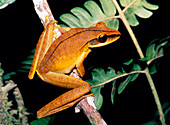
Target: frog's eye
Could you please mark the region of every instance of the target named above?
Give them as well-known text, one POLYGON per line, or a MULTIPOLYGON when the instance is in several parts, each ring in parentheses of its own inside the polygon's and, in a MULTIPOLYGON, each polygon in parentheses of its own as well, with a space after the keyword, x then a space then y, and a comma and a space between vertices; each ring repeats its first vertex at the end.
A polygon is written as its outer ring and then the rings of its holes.
POLYGON ((107 35, 105 34, 100 34, 97 39, 98 41, 103 43, 106 42, 107 38, 107 35))

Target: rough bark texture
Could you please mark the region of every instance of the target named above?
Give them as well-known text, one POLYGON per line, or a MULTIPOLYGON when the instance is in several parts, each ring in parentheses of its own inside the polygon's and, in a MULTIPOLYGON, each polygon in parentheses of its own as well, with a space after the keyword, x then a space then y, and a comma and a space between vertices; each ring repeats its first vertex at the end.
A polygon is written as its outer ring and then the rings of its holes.
POLYGON ((84 112, 87 117, 92 125, 107 125, 103 118, 102 118, 95 105, 94 104, 94 98, 95 97, 92 96, 88 97, 80 101, 75 108, 75 110, 80 111, 78 110, 83 109, 84 112))

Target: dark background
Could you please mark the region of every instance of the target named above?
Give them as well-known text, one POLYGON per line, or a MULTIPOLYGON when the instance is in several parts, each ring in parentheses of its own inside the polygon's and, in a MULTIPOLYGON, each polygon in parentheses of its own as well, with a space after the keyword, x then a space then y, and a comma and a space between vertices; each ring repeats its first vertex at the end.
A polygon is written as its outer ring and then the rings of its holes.
MULTIPOLYGON (((18 0, 4 9, 0 10, 1 35, 0 56, 0 62, 2 63, 2 67, 5 71, 5 73, 15 71, 20 68, 21 62, 25 60, 28 55, 30 55, 30 51, 35 48, 39 37, 43 29, 43 27, 35 11, 31 0, 18 0)), ((157 108, 148 83, 144 75, 140 75, 136 81, 129 84, 122 94, 116 96, 114 105, 111 104, 110 96, 111 88, 111 84, 107 84, 102 90, 102 94, 104 98, 104 102, 102 107, 99 111, 105 120, 109 125, 116 124, 114 125, 129 124, 140 124, 149 121, 153 119, 157 108)), ((123 63, 132 58, 138 59, 139 57, 135 47, 122 22, 120 20, 120 26, 119 30, 122 35, 120 39, 111 45, 95 49, 87 58, 84 63, 86 68, 87 69, 92 66, 107 68, 105 67, 110 66, 119 71, 123 63)), ((41 107, 49 102, 62 93, 67 90, 52 86, 41 81, 37 76, 31 82, 27 77, 28 73, 17 73, 17 75, 11 77, 18 86, 21 91, 25 103, 25 107, 32 113, 29 117, 29 121, 36 119, 36 111, 41 107)), ((167 5, 169 3, 161 0, 157 1, 148 0, 148 2, 159 5, 159 10, 153 11, 153 15, 148 19, 144 19, 138 18, 140 25, 132 28, 144 53, 150 42, 156 38, 162 38, 166 37, 170 34, 169 29, 169 24, 170 20, 169 15, 169 9, 167 5)), ((165 48, 165 56, 159 60, 158 72, 152 76, 155 84, 162 104, 166 102, 170 102, 169 79, 169 72, 170 68, 169 63, 169 52, 168 48, 165 48)), ((53 124, 73 124, 77 125, 82 124, 90 124, 87 118, 82 112, 77 114, 74 113, 74 107, 57 113, 53 124)), ((48 0, 54 16, 60 23, 59 16, 64 13, 70 12, 70 9, 77 6, 83 7, 83 3, 87 0, 74 0, 66 1, 48 0)), ((85 74, 91 74, 88 69, 85 74)), ((90 78, 86 75, 84 78, 90 78)))

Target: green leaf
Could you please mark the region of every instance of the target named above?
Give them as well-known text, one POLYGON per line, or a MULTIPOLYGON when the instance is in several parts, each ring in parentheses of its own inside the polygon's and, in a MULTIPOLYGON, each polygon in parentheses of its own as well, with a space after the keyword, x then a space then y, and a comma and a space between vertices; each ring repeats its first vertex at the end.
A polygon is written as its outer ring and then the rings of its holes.
POLYGON ((32 65, 32 61, 34 60, 25 60, 27 61, 23 61, 22 64, 25 64, 32 65))
POLYGON ((165 41, 165 42, 160 43, 162 44, 157 45, 155 49, 157 56, 163 54, 163 50, 162 47, 168 44, 169 41, 165 41))
POLYGON ((33 60, 34 56, 35 55, 31 55, 26 58, 29 59, 33 60))
POLYGON ((118 90, 118 94, 121 94, 122 92, 131 80, 133 78, 130 76, 128 76, 125 81, 124 81, 119 85, 118 90))
MULTIPOLYGON (((93 77, 93 81, 94 80, 99 83, 105 82, 106 80, 105 75, 106 77, 105 71, 101 68, 97 68, 92 70, 94 71, 91 73, 93 77)), ((95 82, 95 84, 96 84, 96 83, 95 82)))
POLYGON ((117 76, 117 75, 114 69, 110 67, 108 67, 106 73, 107 78, 106 79, 108 80, 117 76))
POLYGON ((20 69, 17 70, 17 72, 29 72, 30 67, 31 69, 33 59, 34 57, 35 49, 31 50, 30 54, 31 53, 26 59, 26 60, 21 63, 22 64, 20 68, 20 69))
MULTIPOLYGON (((114 77, 118 75, 116 74, 114 69, 110 67, 108 67, 106 72, 105 73, 104 69, 100 68, 96 68, 92 70, 91 75, 92 73, 92 79, 86 80, 91 86, 97 85, 101 83, 106 82, 108 80, 109 80, 114 77)), ((103 85, 104 86, 100 86, 98 87, 92 88, 92 91, 95 97, 95 102, 97 109, 100 109, 103 103, 103 96, 101 94, 101 88, 105 86, 103 85)))
POLYGON ((110 28, 118 30, 119 26, 119 20, 113 18, 113 19, 108 20, 104 21, 108 28, 110 28))
MULTIPOLYGON (((137 78, 139 74, 140 73, 136 73, 136 74, 129 75, 119 86, 118 89, 118 94, 121 94, 126 87, 130 82, 132 82, 137 79, 137 78)), ((132 69, 131 72, 136 71, 137 71, 141 70, 141 66, 140 68, 139 64, 134 64, 132 69)), ((125 71, 121 74, 121 75, 125 73, 125 71)))
POLYGON ((33 121, 32 120, 31 125, 49 125, 51 120, 55 117, 53 116, 47 116, 49 117, 40 118, 42 119, 36 118, 38 119, 33 121))
POLYGON ((78 19, 79 17, 79 21, 85 26, 83 27, 88 27, 89 23, 93 23, 91 22, 91 18, 92 18, 90 14, 82 8, 80 7, 76 7, 71 10, 71 11, 78 19))
POLYGON ((80 7, 76 7, 70 10, 72 14, 67 13, 60 16, 60 19, 64 22, 69 26, 74 28, 75 27, 86 27, 93 26, 98 22, 102 20, 106 20, 104 21, 109 28, 118 29, 119 21, 117 19, 109 18, 112 17, 116 14, 116 9, 112 1, 110 0, 100 0, 101 6, 103 8, 100 8, 98 4, 96 2, 92 1, 87 1, 84 3, 85 9, 80 7))
POLYGON ((160 7, 158 5, 154 5, 149 3, 145 0, 141 0, 142 5, 146 8, 149 8, 151 10, 156 10, 160 7))
POLYGON ((17 72, 28 73, 29 72, 28 68, 27 70, 25 69, 18 69, 17 72))
POLYGON ((113 105, 114 103, 114 99, 116 91, 116 81, 114 79, 112 86, 111 97, 111 101, 113 105))
POLYGON ((132 63, 133 61, 133 59, 130 59, 130 60, 122 64, 127 65, 128 65, 132 63))
MULTIPOLYGON (((126 17, 128 21, 131 26, 137 26, 139 23, 136 17, 136 15, 142 18, 149 18, 153 13, 149 10, 154 10, 158 9, 158 5, 154 5, 149 3, 145 0, 140 0, 136 2, 126 10, 125 14, 125 18, 126 17)), ((134 1, 135 0, 120 0, 120 4, 124 7, 126 7, 134 1)))
MULTIPOLYGON (((167 37, 162 39, 157 39, 152 41, 147 48, 146 52, 145 56, 146 54, 147 61, 153 60, 157 58, 158 56, 158 58, 164 55, 164 48, 162 47, 167 46, 168 46, 170 42, 169 43, 170 36, 167 37)), ((149 65, 150 73, 153 74, 157 72, 156 67, 156 61, 153 62, 149 65)))
POLYGON ((92 88, 92 91, 95 96, 95 104, 98 110, 100 109, 103 103, 103 96, 101 94, 101 87, 95 87, 97 88, 92 88))
POLYGON ((144 61, 147 61, 147 57, 145 57, 138 60, 144 61))
POLYGON ((62 15, 61 14, 60 19, 71 27, 73 28, 77 27, 81 27, 80 23, 79 25, 79 20, 74 16, 68 13, 62 15))
MULTIPOLYGON (((133 71, 137 71, 141 70, 141 68, 138 64, 134 64, 132 70, 133 71)), ((132 83, 135 79, 136 81, 137 76, 138 78, 139 73, 138 73, 131 75, 132 77, 131 81, 132 83)))
POLYGON ((150 69, 150 73, 153 74, 155 74, 157 71, 155 62, 151 67, 150 69))
POLYGON ((17 0, 0 0, 0 9, 2 9, 6 7, 10 4, 11 4, 17 0))
POLYGON ((93 18, 92 20, 95 20, 93 19, 97 20, 104 19, 106 16, 105 15, 100 8, 96 2, 92 1, 87 1, 87 3, 86 1, 84 5, 85 7, 85 8, 89 11, 93 18))
POLYGON ((27 69, 26 70, 31 68, 31 66, 25 65, 20 67, 23 69, 27 69))
POLYGON ((31 53, 33 53, 34 54, 36 49, 37 48, 33 49, 32 48, 31 53))
POLYGON ((9 78, 13 75, 16 75, 16 72, 12 72, 8 73, 4 75, 3 74, 3 79, 6 80, 7 79, 11 79, 9 78))
MULTIPOLYGON (((71 10, 72 15, 67 13, 60 16, 60 19, 68 25, 68 26, 73 27, 85 27, 94 26, 97 22, 105 20, 103 21, 106 23, 107 27, 112 28, 117 30, 119 26, 119 20, 115 18, 114 17, 116 13, 116 9, 112 1, 113 0, 99 0, 102 8, 95 2, 90 0, 84 3, 85 9, 80 7, 76 7, 71 10)), ((126 10, 125 15, 128 21, 131 26, 137 26, 139 23, 136 17, 136 15, 142 18, 149 18, 153 13, 149 10, 157 10, 159 6, 158 5, 154 5, 149 3, 145 0, 139 0, 132 5, 126 10)), ((121 5, 124 7, 126 7, 134 1, 135 0, 119 0, 121 5)))
POLYGON ((146 56, 148 60, 153 59, 155 57, 156 53, 156 52, 155 48, 156 44, 152 44, 150 45, 149 45, 146 51, 146 56))
POLYGON ((92 80, 86 80, 93 86, 94 85, 98 85, 100 83, 106 82, 108 80, 118 75, 116 74, 114 69, 110 67, 108 67, 106 72, 105 73, 104 69, 100 68, 96 68, 92 70, 91 75, 92 73, 92 80))
POLYGON ((101 4, 102 8, 104 12, 107 16, 112 16, 116 14, 116 9, 112 1, 110 0, 99 0, 101 4))
POLYGON ((121 75, 125 73, 126 73, 124 69, 123 68, 122 66, 121 71, 118 71, 118 74, 121 75))

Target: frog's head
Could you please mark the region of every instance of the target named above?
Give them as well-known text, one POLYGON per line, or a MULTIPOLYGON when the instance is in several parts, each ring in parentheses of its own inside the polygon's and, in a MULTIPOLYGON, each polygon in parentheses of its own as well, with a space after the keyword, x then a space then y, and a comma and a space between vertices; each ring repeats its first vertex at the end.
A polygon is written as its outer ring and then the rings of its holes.
POLYGON ((106 24, 102 22, 98 22, 94 28, 95 28, 97 32, 95 32, 97 37, 94 39, 93 39, 89 42, 89 46, 90 48, 94 48, 104 46, 109 44, 115 41, 120 38, 121 33, 118 31, 107 27, 106 24))

